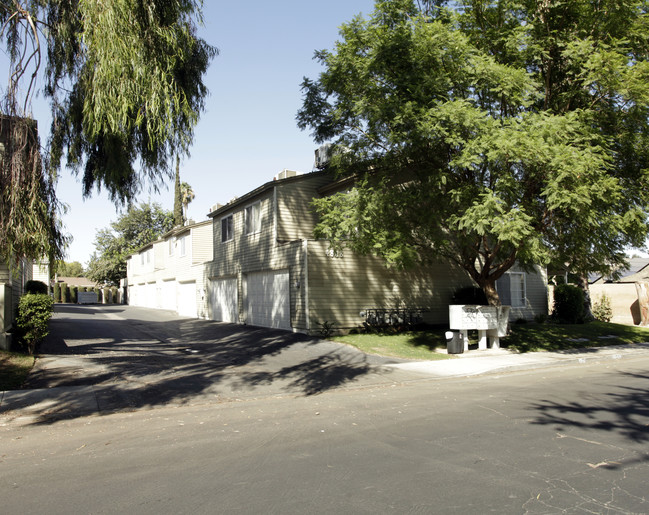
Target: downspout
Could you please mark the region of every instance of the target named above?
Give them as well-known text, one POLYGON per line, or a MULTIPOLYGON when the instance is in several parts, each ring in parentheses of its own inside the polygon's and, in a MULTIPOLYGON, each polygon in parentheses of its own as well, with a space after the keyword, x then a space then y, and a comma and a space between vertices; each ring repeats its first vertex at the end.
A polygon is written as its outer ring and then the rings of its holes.
POLYGON ((306 328, 307 334, 310 334, 310 323, 309 300, 309 284, 308 261, 308 239, 303 240, 304 258, 304 281, 303 292, 305 306, 306 328))

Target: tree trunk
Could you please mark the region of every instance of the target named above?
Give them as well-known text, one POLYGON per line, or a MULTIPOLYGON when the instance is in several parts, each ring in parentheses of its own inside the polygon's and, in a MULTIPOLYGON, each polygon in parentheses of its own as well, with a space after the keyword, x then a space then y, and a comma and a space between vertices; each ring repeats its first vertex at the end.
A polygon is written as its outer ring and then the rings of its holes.
POLYGON ((587 276, 580 274, 578 280, 578 286, 584 293, 584 321, 590 321, 594 320, 594 316, 592 313, 591 304, 591 300, 589 288, 589 282, 587 276))
POLYGON ((491 280, 486 280, 481 284, 479 283, 480 288, 484 291, 489 306, 500 306, 501 302, 495 285, 495 281, 491 280))

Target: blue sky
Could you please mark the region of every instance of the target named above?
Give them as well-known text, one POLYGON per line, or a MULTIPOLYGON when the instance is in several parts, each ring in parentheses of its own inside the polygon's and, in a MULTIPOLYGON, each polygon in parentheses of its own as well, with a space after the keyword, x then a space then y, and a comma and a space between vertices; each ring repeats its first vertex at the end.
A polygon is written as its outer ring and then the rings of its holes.
MULTIPOLYGON (((330 0, 326 2, 290 1, 272 2, 254 0, 246 2, 219 2, 204 0, 204 24, 200 35, 221 52, 210 65, 206 80, 210 93, 203 116, 197 127, 191 157, 181 161, 181 180, 190 184, 197 196, 189 206, 189 217, 197 221, 204 220, 211 207, 242 195, 270 180, 284 168, 306 172, 312 171, 316 145, 308 133, 297 129, 295 116, 302 103, 300 85, 304 76, 315 78, 322 68, 312 58, 315 50, 332 48, 338 37, 338 27, 358 14, 368 15, 373 11, 374 0, 330 0)), ((67 252, 67 261, 78 261, 85 265, 93 252, 96 231, 109 225, 119 214, 104 193, 95 193, 84 201, 80 181, 64 168, 59 179, 57 193, 60 200, 69 206, 63 218, 66 230, 74 239, 67 252)), ((158 202, 168 209, 173 209, 173 180, 168 189, 157 194, 145 188, 137 200, 158 202)), ((38 120, 42 141, 46 142, 49 123, 48 108, 40 98, 33 104, 34 116, 38 120)))

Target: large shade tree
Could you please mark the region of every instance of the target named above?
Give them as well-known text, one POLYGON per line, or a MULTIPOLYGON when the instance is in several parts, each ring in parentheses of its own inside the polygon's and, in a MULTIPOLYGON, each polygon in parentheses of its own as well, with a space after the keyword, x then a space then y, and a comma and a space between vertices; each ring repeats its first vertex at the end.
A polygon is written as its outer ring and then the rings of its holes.
MULTIPOLYGON (((27 199, 4 198, 0 215, 0 227, 18 227, 12 232, 4 231, 1 252, 6 257, 6 248, 25 255, 60 254, 61 236, 42 223, 37 212, 24 209, 23 205, 41 201, 53 216, 59 207, 52 189, 56 174, 64 162, 82 177, 84 195, 90 195, 94 189, 105 189, 117 205, 131 203, 144 184, 156 187, 172 174, 171 163, 173 155, 187 154, 193 138, 193 132, 208 92, 202 79, 216 50, 197 36, 197 26, 201 21, 202 0, 113 0, 109 2, 94 0, 7 0, 0 2, 0 38, 6 46, 10 61, 9 80, 2 104, 2 113, 13 120, 28 118, 39 75, 44 77, 44 94, 49 99, 52 111, 52 123, 46 155, 46 167, 27 180, 15 166, 3 166, 0 182, 2 192, 22 188, 32 196, 27 199), (45 234, 35 244, 19 230, 19 222, 45 234), (12 217, 18 211, 26 221, 12 217)), ((11 157, 3 162, 17 163, 24 168, 24 161, 11 157)))
POLYGON ((158 239, 173 228, 174 224, 173 212, 164 209, 157 203, 143 203, 138 206, 130 207, 127 212, 119 216, 116 221, 111 223, 109 227, 98 230, 95 239, 95 250, 87 266, 86 277, 100 284, 107 284, 118 285, 121 279, 126 277, 127 268, 126 263, 127 257, 136 250, 158 239))
POLYGON ((401 267, 444 258, 464 268, 485 293, 490 304, 500 304, 495 282, 517 262, 526 267, 560 259, 582 274, 593 269, 606 272, 623 260, 626 245, 643 246, 647 233, 649 138, 649 106, 648 19, 644 0, 568 0, 564 2, 514 1, 415 2, 411 0, 379 0, 370 19, 358 17, 343 25, 334 50, 315 53, 325 69, 316 80, 304 79, 304 103, 297 117, 300 128, 310 128, 317 142, 335 142, 329 167, 349 182, 340 193, 315 202, 321 218, 315 235, 329 239, 334 247, 381 255, 388 262, 401 267))

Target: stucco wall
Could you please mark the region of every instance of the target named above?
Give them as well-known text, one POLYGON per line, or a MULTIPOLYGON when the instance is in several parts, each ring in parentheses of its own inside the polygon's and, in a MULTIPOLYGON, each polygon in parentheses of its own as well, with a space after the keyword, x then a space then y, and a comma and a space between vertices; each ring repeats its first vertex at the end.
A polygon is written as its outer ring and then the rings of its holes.
POLYGON ((599 301, 604 293, 607 295, 611 303, 613 314, 611 322, 630 325, 636 325, 640 323, 640 314, 635 283, 606 283, 604 284, 594 284, 589 286, 591 297, 591 301, 593 305, 599 301))

